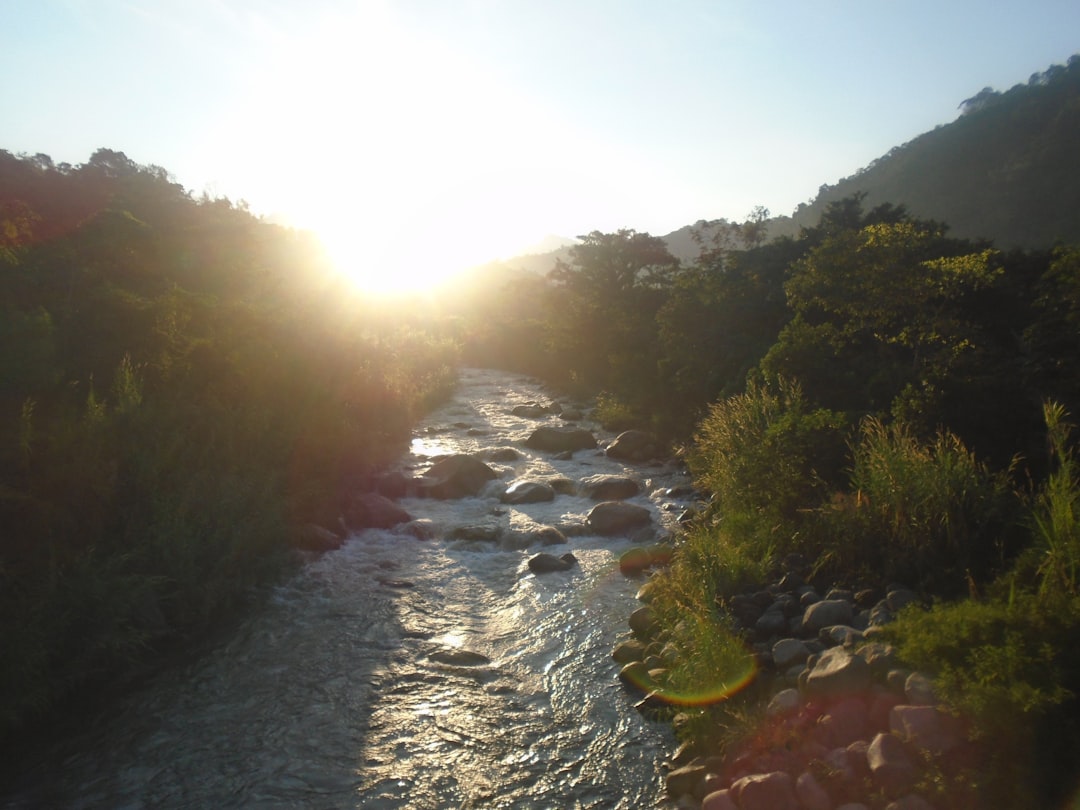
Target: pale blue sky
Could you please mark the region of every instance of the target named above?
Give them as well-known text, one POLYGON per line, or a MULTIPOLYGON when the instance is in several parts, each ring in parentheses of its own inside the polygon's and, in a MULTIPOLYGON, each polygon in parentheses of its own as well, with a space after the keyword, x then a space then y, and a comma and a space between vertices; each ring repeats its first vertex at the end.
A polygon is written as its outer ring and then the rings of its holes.
POLYGON ((1080 50, 1080 3, 1075 0, 958 0, 750 2, 739 0, 385 0, 0 0, 0 147, 80 164, 102 145, 168 169, 186 189, 246 199, 255 213, 281 215, 323 231, 332 242, 367 242, 371 257, 439 253, 453 263, 480 262, 552 234, 568 235, 625 227, 661 234, 703 218, 741 219, 758 203, 781 215, 895 146, 956 117, 958 104, 988 85, 1003 91, 1080 50))

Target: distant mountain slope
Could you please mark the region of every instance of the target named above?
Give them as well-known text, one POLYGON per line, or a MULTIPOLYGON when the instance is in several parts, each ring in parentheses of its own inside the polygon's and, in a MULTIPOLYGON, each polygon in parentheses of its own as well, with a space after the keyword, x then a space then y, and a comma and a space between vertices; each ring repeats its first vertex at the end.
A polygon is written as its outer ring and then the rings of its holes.
MULTIPOLYGON (((767 239, 797 235, 801 227, 815 227, 828 203, 863 192, 865 210, 886 202, 905 206, 918 217, 947 223, 951 236, 992 239, 998 247, 1047 248, 1059 241, 1080 244, 1080 57, 1077 53, 1064 66, 1056 65, 1003 93, 987 88, 961 103, 962 113, 957 120, 921 135, 833 185, 823 185, 812 203, 800 205, 791 217, 778 216, 767 221, 767 239)), ((708 239, 725 220, 699 221, 663 236, 672 254, 689 264, 700 254, 692 233, 699 230, 708 239)), ((488 267, 539 273, 549 272, 556 260, 569 258, 569 246, 546 252, 539 252, 494 263, 488 267)))
MULTIPOLYGON (((1070 57, 1067 66, 1054 66, 1003 94, 988 88, 961 103, 961 117, 894 149, 858 173, 831 186, 823 186, 813 203, 799 207, 792 219, 792 227, 816 225, 827 203, 865 191, 867 208, 886 202, 906 205, 916 216, 946 222, 953 236, 990 238, 1000 247, 1047 248, 1059 240, 1080 244, 1080 54, 1070 57)), ((769 236, 790 230, 778 221, 769 236)))

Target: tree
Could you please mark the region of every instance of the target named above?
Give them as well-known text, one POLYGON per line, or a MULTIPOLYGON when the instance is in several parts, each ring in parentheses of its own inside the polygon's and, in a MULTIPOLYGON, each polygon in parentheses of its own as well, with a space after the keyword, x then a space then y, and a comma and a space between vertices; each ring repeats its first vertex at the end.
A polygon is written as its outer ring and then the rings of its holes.
POLYGON ((679 260, 671 255, 663 239, 631 230, 620 230, 609 234, 596 231, 580 238, 581 242, 570 249, 570 262, 558 261, 548 277, 555 287, 556 302, 553 314, 553 345, 572 378, 589 387, 606 389, 640 403, 650 398, 655 391, 657 348, 656 315, 679 267, 679 260))
POLYGON ((951 377, 968 355, 983 348, 982 328, 964 307, 968 295, 994 284, 1003 272, 1000 254, 989 248, 972 251, 969 244, 945 239, 940 230, 926 223, 906 221, 874 224, 832 235, 795 265, 785 289, 794 316, 762 363, 768 373, 797 377, 816 401, 836 409, 885 413, 902 393, 921 396, 952 383, 951 377))
POLYGON ((767 238, 768 222, 770 215, 769 209, 759 204, 747 215, 747 219, 739 228, 739 233, 746 248, 751 249, 761 246, 767 238))
POLYGON ((623 229, 609 235, 596 230, 587 235, 578 237, 580 242, 570 248, 570 264, 559 259, 549 276, 553 281, 583 292, 591 292, 608 296, 628 295, 634 289, 663 287, 670 283, 673 274, 679 265, 679 260, 670 254, 663 239, 629 229, 623 229))

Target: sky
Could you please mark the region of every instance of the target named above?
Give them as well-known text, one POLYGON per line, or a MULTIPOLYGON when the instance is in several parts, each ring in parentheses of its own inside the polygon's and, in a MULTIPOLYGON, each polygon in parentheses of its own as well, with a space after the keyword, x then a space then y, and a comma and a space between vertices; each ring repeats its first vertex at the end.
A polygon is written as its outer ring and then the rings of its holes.
POLYGON ((758 204, 782 215, 904 142, 958 117, 958 105, 987 86, 1004 91, 1080 51, 1080 4, 1074 0, 800 0, 96 0, 0 0, 0 147, 12 153, 48 153, 56 162, 83 163, 100 146, 124 152, 137 163, 161 166, 192 193, 245 201, 254 213, 315 231, 357 276, 390 284, 521 253, 545 238, 627 228, 662 235, 702 219, 742 220, 758 204))

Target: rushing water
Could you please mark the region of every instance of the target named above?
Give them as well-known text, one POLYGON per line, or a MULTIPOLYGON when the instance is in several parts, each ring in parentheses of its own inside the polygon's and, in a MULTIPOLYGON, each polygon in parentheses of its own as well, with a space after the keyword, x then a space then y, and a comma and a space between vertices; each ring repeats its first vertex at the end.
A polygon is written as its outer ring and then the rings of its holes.
MULTIPOLYGON (((401 502, 413 517, 431 520, 436 538, 423 542, 404 533, 370 530, 352 535, 341 549, 312 560, 263 607, 198 660, 163 674, 110 708, 106 721, 38 761, 6 808, 629 808, 656 807, 662 798, 661 760, 672 742, 665 727, 643 720, 618 684, 610 650, 625 629, 639 583, 621 577, 616 562, 631 541, 580 534, 547 551, 574 554, 579 564, 570 571, 533 576, 526 562, 539 548, 514 549, 512 542, 448 539, 456 528, 480 526, 510 537, 532 525, 581 525, 592 502, 561 493, 550 503, 507 507, 494 494, 451 501, 408 499, 401 502), (491 661, 477 666, 447 666, 428 657, 433 653, 454 649, 479 653, 491 661)), ((634 502, 653 508, 658 528, 674 519, 676 504, 665 503, 663 491, 684 481, 673 467, 628 467, 595 451, 580 451, 564 462, 524 447, 524 439, 540 424, 560 424, 556 416, 529 419, 510 416, 512 406, 548 397, 534 381, 501 372, 464 369, 457 397, 421 424, 402 468, 418 475, 440 454, 514 447, 517 460, 489 463, 505 483, 521 477, 580 477, 606 472, 631 474, 645 486, 634 502)))

